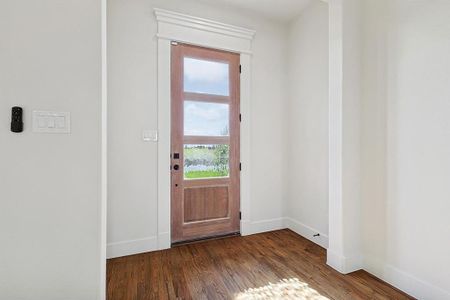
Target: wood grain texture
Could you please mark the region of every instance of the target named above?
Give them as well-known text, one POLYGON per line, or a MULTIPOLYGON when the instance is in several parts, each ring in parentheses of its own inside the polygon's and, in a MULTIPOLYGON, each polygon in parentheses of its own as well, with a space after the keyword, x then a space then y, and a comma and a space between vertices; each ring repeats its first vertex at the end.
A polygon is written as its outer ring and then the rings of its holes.
POLYGON ((179 159, 172 155, 171 166, 178 165, 178 169, 172 168, 171 175, 171 242, 173 243, 211 236, 236 233, 240 232, 240 221, 239 217, 240 205, 240 123, 239 119, 240 111, 240 54, 179 43, 172 46, 171 87, 171 153, 179 153, 179 159), (186 180, 183 175, 184 171, 184 144, 200 144, 207 145, 222 144, 229 145, 229 178, 192 179, 186 180), (184 135, 184 102, 191 100, 215 103, 225 103, 229 105, 229 136, 190 136, 184 135), (204 94, 184 91, 184 60, 188 58, 225 63, 229 66, 229 96, 204 94), (228 194, 225 201, 221 194, 222 188, 216 193, 209 193, 208 202, 205 198, 204 187, 208 186, 214 187, 227 185, 228 194), (192 190, 197 187, 201 189, 197 194, 200 198, 194 200, 192 190), (220 212, 221 218, 217 217, 218 209, 222 209, 224 202, 226 206, 226 213, 220 212), (201 203, 209 207, 199 207, 201 203), (213 197, 218 193, 220 197, 213 197), (210 211, 217 211, 211 215, 210 211), (191 190, 189 194, 184 193, 191 190))
POLYGON ((360 271, 347 275, 342 275, 326 265, 326 250, 289 230, 283 230, 244 237, 234 237, 195 243, 176 247, 166 250, 107 260, 107 300, 182 299, 352 299, 414 299, 383 282, 364 271, 360 271))
POLYGON ((195 188, 187 188, 184 192, 184 222, 200 221, 228 217, 229 210, 228 197, 228 186, 209 186, 211 187, 195 188))

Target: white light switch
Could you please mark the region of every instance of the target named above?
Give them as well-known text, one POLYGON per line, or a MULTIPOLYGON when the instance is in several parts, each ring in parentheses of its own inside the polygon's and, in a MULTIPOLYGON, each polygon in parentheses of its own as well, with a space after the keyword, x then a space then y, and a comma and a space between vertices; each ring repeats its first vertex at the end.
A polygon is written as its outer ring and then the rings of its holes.
POLYGON ((158 139, 158 134, 157 130, 143 130, 143 135, 142 133, 143 141, 148 142, 152 142, 150 141, 156 142, 158 139))
POLYGON ((37 123, 38 121, 38 127, 41 128, 46 128, 47 124, 47 120, 44 118, 38 118, 37 123))
POLYGON ((66 118, 61 116, 59 116, 55 118, 55 124, 56 128, 61 129, 65 128, 66 124, 66 118))
POLYGON ((55 122, 54 118, 49 117, 48 119, 47 117, 47 128, 51 129, 55 128, 55 122))
POLYGON ((33 132, 42 133, 70 133, 70 112, 62 112, 40 111, 33 111, 33 132))

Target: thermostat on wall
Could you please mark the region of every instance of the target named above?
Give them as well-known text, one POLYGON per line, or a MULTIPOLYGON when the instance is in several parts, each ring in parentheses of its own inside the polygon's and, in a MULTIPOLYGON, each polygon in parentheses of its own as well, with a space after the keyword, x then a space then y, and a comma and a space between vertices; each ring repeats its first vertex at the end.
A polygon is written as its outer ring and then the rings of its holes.
POLYGON ((33 111, 33 132, 42 133, 70 133, 70 112, 62 112, 40 111, 33 111))

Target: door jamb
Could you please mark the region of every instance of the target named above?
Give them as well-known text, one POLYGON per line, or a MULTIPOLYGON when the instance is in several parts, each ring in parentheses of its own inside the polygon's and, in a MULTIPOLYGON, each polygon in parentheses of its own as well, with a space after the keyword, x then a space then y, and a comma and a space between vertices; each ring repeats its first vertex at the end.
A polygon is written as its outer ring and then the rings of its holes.
POLYGON ((251 166, 250 162, 251 92, 251 42, 255 34, 255 31, 209 20, 155 8, 154 10, 158 24, 157 36, 158 40, 158 85, 158 133, 159 137, 158 146, 158 180, 157 192, 158 196, 157 229, 157 246, 160 250, 170 248, 171 244, 170 231, 170 199, 171 195, 170 188, 170 159, 171 109, 171 45, 172 41, 239 53, 242 69, 240 80, 240 106, 242 117, 241 126, 240 157, 243 167, 241 173, 241 186, 240 205, 243 218, 241 222, 241 235, 250 234, 251 217, 250 212, 250 178, 251 166))

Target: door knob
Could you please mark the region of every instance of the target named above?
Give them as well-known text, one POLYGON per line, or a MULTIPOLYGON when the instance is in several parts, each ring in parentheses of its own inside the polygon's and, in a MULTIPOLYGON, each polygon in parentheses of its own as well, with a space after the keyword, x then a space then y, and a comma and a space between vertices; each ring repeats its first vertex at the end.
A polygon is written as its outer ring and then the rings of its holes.
POLYGON ((174 170, 178 170, 179 169, 179 165, 177 164, 176 164, 173 166, 174 170))

